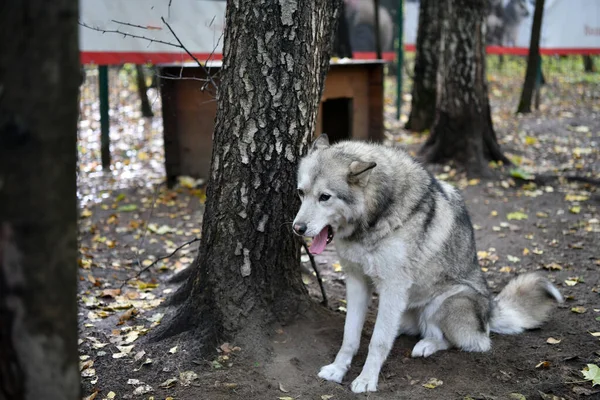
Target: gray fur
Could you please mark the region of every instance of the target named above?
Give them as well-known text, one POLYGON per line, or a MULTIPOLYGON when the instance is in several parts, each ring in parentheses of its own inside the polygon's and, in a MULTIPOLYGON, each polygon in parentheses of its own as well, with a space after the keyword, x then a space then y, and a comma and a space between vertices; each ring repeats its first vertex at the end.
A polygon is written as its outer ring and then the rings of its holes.
POLYGON ((506 46, 515 47, 519 32, 520 26, 525 19, 530 15, 526 0, 510 0, 504 9, 503 22, 503 45, 506 46))
POLYGON ((294 222, 308 224, 307 236, 315 236, 328 225, 334 231, 337 250, 348 279, 348 319, 345 330, 344 343, 333 364, 324 367, 318 376, 339 382, 347 370, 353 355, 358 348, 356 330, 361 329, 366 307, 351 296, 364 297, 368 290, 362 282, 370 281, 380 294, 380 308, 365 368, 352 385, 352 391, 359 392, 376 390, 378 372, 398 332, 421 335, 423 339, 414 347, 413 356, 428 356, 439 350, 455 347, 468 351, 487 351, 490 347, 489 332, 514 333, 540 326, 548 317, 556 302, 562 302, 561 294, 549 281, 537 274, 522 275, 511 282, 495 299, 492 295, 477 260, 474 231, 461 194, 449 184, 437 180, 403 151, 386 146, 361 142, 341 142, 330 146, 322 138, 299 165, 298 186, 304 193, 302 205, 294 222), (324 193, 332 196, 326 202, 318 199, 324 193), (382 304, 392 305, 382 310, 382 304), (363 305, 354 306, 356 300, 363 305))

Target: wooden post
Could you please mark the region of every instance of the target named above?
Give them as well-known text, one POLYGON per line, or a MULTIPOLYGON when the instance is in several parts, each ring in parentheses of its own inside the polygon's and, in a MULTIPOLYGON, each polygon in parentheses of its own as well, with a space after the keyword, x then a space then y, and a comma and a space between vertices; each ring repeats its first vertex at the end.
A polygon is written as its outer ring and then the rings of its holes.
POLYGON ((110 169, 111 160, 110 151, 109 122, 109 107, 108 84, 108 68, 106 65, 98 66, 99 78, 99 89, 100 111, 101 135, 101 154, 102 166, 104 170, 110 169))

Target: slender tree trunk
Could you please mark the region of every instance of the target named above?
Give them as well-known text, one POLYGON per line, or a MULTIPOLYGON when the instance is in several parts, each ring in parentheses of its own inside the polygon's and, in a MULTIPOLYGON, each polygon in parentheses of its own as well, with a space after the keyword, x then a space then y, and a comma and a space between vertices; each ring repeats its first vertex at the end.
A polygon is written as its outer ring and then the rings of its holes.
POLYGON ((353 55, 351 46, 349 29, 345 9, 345 5, 344 1, 340 1, 340 8, 338 14, 338 20, 332 53, 334 55, 340 58, 352 58, 353 55))
POLYGON ((591 55, 583 55, 582 58, 583 56, 584 71, 587 73, 591 73, 596 72, 596 67, 594 63, 594 60, 591 55))
POLYGON ((271 2, 230 0, 227 5, 226 24, 223 53, 224 63, 221 75, 210 178, 208 183, 206 208, 203 221, 200 251, 191 277, 181 289, 179 299, 186 298, 173 319, 157 337, 163 337, 192 329, 203 334, 208 343, 223 338, 245 340, 252 338, 255 344, 265 337, 265 326, 275 320, 288 321, 309 305, 307 293, 301 279, 299 261, 300 241, 291 233, 291 222, 299 204, 295 191, 297 161, 305 151, 314 128, 325 75, 328 68, 330 46, 332 42, 339 1, 321 0, 306 0, 271 2))
POLYGON ((143 117, 150 118, 154 116, 148 97, 147 92, 148 88, 146 82, 146 78, 143 69, 142 65, 136 65, 136 78, 138 90, 139 95, 141 104, 141 112, 143 117))
POLYGON ((438 0, 421 0, 420 4, 415 63, 411 105, 411 111, 405 127, 410 130, 420 132, 431 128, 435 117, 436 101, 436 84, 441 30, 442 10, 438 0))
POLYGON ((77 344, 77 211, 76 188, 76 149, 78 106, 78 88, 81 76, 78 47, 78 4, 76 0, 60 0, 50 3, 44 0, 4 1, 0 7, 0 168, 0 399, 20 400, 25 399, 71 400, 80 399, 80 391, 77 344))
POLYGON ((530 42, 526 75, 518 108, 517 113, 530 113, 533 96, 535 91, 539 89, 540 83, 538 78, 540 63, 541 63, 539 49, 544 6, 545 0, 536 0, 530 42))
POLYGON ((439 3, 445 13, 442 24, 437 82, 437 97, 436 116, 431 133, 421 151, 426 161, 433 162, 452 160, 464 167, 472 175, 491 175, 488 165, 489 160, 509 162, 500 150, 492 124, 489 102, 485 66, 485 33, 484 20, 486 13, 486 2, 470 0, 444 0, 439 3))
POLYGON ((381 31, 380 18, 380 0, 373 0, 374 18, 375 50, 377 59, 382 59, 381 31))

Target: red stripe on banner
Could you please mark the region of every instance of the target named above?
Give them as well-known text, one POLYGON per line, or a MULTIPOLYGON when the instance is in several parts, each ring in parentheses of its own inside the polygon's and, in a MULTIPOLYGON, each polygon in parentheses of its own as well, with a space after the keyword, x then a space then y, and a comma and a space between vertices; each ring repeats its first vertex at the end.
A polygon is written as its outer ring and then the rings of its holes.
MULTIPOLYGON (((80 52, 81 64, 110 65, 118 65, 126 63, 144 64, 147 63, 155 64, 170 63, 177 63, 193 61, 191 57, 185 53, 135 52, 80 52)), ((542 48, 539 52, 543 55, 600 55, 600 48, 542 48)), ((528 55, 528 48, 491 46, 486 47, 487 54, 528 55)), ((222 60, 222 54, 218 53, 194 53, 194 56, 201 61, 211 60, 216 61, 222 60)), ((376 52, 353 52, 353 58, 360 60, 372 60, 376 59, 376 52)), ((393 61, 396 55, 395 52, 384 52, 382 55, 384 60, 393 61)), ((415 45, 407 44, 404 51, 411 52, 415 52, 415 45)))
MULTIPOLYGON (((80 52, 80 59, 82 64, 109 65, 118 65, 126 63, 143 64, 148 63, 155 64, 188 62, 193 60, 187 53, 133 52, 114 52, 80 52)), ((207 60, 216 61, 222 60, 222 54, 218 53, 193 53, 198 60, 205 61, 207 60)))

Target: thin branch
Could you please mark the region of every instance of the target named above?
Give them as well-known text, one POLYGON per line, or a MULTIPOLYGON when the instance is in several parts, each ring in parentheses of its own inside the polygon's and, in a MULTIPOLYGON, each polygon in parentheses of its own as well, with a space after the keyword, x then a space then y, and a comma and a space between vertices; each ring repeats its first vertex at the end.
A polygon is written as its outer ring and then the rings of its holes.
POLYGON ((213 85, 214 89, 218 89, 216 84, 203 64, 186 48, 170 26, 162 16, 161 17, 162 22, 167 26, 167 27, 173 36, 177 41, 179 43, 179 47, 183 49, 204 71, 207 76, 210 80, 210 83, 213 85))
POLYGON ((177 252, 183 248, 196 242, 202 240, 199 238, 195 238, 187 242, 186 242, 178 247, 171 253, 167 255, 160 257, 150 264, 137 272, 135 276, 127 279, 121 284, 120 289, 122 289, 125 284, 131 280, 139 278, 143 273, 147 271, 159 262, 163 260, 171 257, 177 253, 177 252))
POLYGON ((322 296, 322 303, 326 308, 328 305, 328 301, 324 287, 319 271, 318 271, 314 257, 310 252, 306 243, 304 239, 302 237, 301 241, 302 245, 306 252, 310 260, 312 267, 315 272, 320 288, 322 296))
POLYGON ((163 40, 154 39, 143 36, 133 34, 121 31, 117 29, 104 29, 96 27, 93 27, 85 23, 80 21, 78 24, 89 29, 103 33, 114 33, 122 35, 125 37, 130 37, 132 38, 146 40, 151 43, 157 43, 166 45, 182 49, 180 45, 170 42, 162 41, 163 40))
MULTIPOLYGON (((149 30, 150 29, 146 26, 139 25, 135 24, 130 24, 132 23, 118 21, 113 19, 112 22, 123 25, 137 28, 147 30, 149 30)), ((158 27, 157 29, 159 29, 158 27)))

